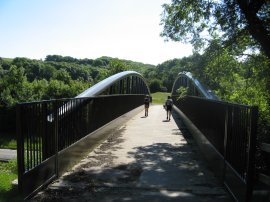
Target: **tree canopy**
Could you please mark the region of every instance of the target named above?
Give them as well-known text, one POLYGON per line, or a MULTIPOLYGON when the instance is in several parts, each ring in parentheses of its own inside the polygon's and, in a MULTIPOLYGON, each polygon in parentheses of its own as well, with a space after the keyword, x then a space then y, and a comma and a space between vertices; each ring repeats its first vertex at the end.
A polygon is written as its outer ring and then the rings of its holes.
POLYGON ((233 46, 236 48, 243 50, 253 48, 260 48, 267 56, 270 60, 270 1, 266 0, 223 0, 219 1, 215 0, 198 0, 194 1, 186 0, 172 0, 172 4, 163 4, 164 11, 161 20, 161 25, 163 25, 163 30, 160 36, 176 41, 188 42, 193 44, 195 48, 201 48, 204 44, 208 44, 213 39, 218 38, 222 39, 223 46, 233 46))
POLYGON ((152 68, 155 66, 136 62, 107 57, 103 57, 95 59, 79 59, 68 56, 52 55, 48 55, 44 61, 18 57, 13 59, 6 59, 0 58, 0 109, 14 107, 16 103, 21 102, 43 100, 61 98, 70 98, 77 95, 99 81, 119 72, 127 70, 133 70, 142 73, 148 68, 152 68))

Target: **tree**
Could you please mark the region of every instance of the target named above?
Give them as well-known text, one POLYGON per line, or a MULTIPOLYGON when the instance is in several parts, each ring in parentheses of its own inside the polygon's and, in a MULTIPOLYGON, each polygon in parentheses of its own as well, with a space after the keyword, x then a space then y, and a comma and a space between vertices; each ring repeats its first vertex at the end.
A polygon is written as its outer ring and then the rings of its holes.
POLYGON ((63 69, 58 69, 60 70, 57 70, 53 78, 51 78, 59 81, 63 81, 65 84, 69 84, 71 81, 71 77, 67 71, 63 69))
POLYGON ((150 86, 150 91, 153 93, 161 91, 162 87, 161 81, 157 79, 153 79, 150 83, 149 88, 150 86))
POLYGON ((214 38, 218 37, 223 39, 224 46, 239 44, 238 47, 244 48, 257 47, 254 45, 259 44, 262 49, 270 60, 270 2, 266 0, 223 0, 219 1, 213 0, 198 0, 194 1, 186 0, 172 0, 172 4, 163 4, 164 11, 161 19, 161 23, 163 26, 162 36, 175 41, 189 42, 193 44, 195 48, 199 48, 214 38))
POLYGON ((9 107, 13 106, 18 102, 27 100, 27 97, 29 97, 29 95, 26 88, 25 87, 27 84, 27 79, 25 75, 24 70, 23 68, 18 68, 14 65, 12 65, 9 70, 3 76, 1 80, 0 81, 0 105, 4 106, 5 107, 9 107))
POLYGON ((111 60, 109 65, 109 69, 110 75, 113 75, 119 73, 123 71, 126 71, 128 68, 123 62, 117 59, 113 59, 115 60, 111 60))

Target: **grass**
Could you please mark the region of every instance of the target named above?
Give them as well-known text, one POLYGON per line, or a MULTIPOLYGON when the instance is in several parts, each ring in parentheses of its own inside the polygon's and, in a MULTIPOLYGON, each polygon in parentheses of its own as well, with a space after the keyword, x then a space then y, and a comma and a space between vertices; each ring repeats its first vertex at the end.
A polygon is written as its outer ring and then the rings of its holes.
POLYGON ((22 201, 22 198, 21 198, 17 189, 17 187, 13 187, 12 182, 13 180, 17 179, 17 165, 16 160, 11 160, 13 161, 5 162, 0 162, 0 202, 2 202, 11 201, 18 202, 22 201))
POLYGON ((162 92, 155 92, 157 93, 153 93, 151 94, 152 98, 152 103, 155 104, 164 104, 167 98, 167 96, 168 96, 172 93, 162 92))
MULTIPOLYGON (((12 181, 18 178, 17 173, 17 164, 16 160, 12 160, 8 162, 0 162, 0 202, 5 202, 10 201, 19 202, 23 201, 21 195, 20 197, 17 187, 12 186, 12 181)), ((17 149, 17 143, 14 135, 6 133, 1 133, 0 136, 0 148, 3 149, 17 149)))

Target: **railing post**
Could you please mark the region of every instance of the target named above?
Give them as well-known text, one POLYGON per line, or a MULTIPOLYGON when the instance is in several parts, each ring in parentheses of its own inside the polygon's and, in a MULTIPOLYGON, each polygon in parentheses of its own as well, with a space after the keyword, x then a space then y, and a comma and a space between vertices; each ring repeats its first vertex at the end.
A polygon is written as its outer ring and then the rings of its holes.
POLYGON ((248 154, 248 158, 247 167, 248 165, 247 172, 247 183, 246 181, 247 186, 247 190, 246 201, 251 201, 252 197, 253 186, 254 182, 254 178, 255 160, 256 142, 257 123, 258 119, 258 108, 257 106, 255 107, 251 107, 250 112, 250 127, 248 132, 249 132, 248 154))
POLYGON ((222 178, 223 183, 225 182, 226 166, 227 151, 227 147, 228 133, 228 128, 229 118, 228 120, 229 114, 229 106, 226 106, 225 116, 224 129, 224 145, 223 156, 224 160, 223 165, 223 180, 222 178))
POLYGON ((135 94, 138 94, 138 90, 139 92, 138 88, 139 90, 138 83, 138 77, 135 77, 135 87, 136 91, 135 89, 135 94))
POLYGON ((59 101, 55 100, 53 106, 53 111, 54 117, 53 122, 54 130, 53 130, 55 146, 55 173, 57 177, 59 177, 59 173, 58 156, 58 149, 59 151, 58 144, 58 139, 59 141, 58 134, 58 102, 59 101))
POLYGON ((130 77, 127 77, 126 80, 126 94, 130 94, 130 77))
POLYGON ((48 140, 47 136, 48 132, 48 128, 49 124, 46 122, 48 122, 47 118, 48 120, 48 103, 44 103, 43 107, 42 108, 43 117, 44 125, 44 129, 40 132, 42 132, 42 137, 41 135, 42 141, 42 161, 45 160, 48 155, 49 151, 49 149, 45 146, 48 145, 48 140))
POLYGON ((24 167, 24 139, 22 131, 21 114, 21 107, 18 103, 16 106, 16 122, 17 144, 17 157, 18 175, 18 188, 21 193, 23 190, 22 183, 23 185, 23 175, 25 170, 24 167))
POLYGON ((109 95, 112 95, 113 93, 113 86, 112 84, 109 88, 109 95))

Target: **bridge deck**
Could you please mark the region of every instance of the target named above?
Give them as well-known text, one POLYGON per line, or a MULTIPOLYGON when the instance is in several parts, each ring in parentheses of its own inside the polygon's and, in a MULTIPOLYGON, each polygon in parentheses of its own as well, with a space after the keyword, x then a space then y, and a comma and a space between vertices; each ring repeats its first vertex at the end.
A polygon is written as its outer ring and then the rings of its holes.
POLYGON ((211 172, 207 168, 189 134, 181 124, 176 116, 169 122, 165 121, 165 112, 160 105, 154 105, 150 107, 149 116, 145 119, 143 111, 136 115, 123 126, 114 131, 109 138, 93 151, 69 172, 53 183, 44 191, 38 194, 32 201, 41 200, 47 201, 60 199, 66 201, 232 201, 228 194, 218 182, 211 172))

